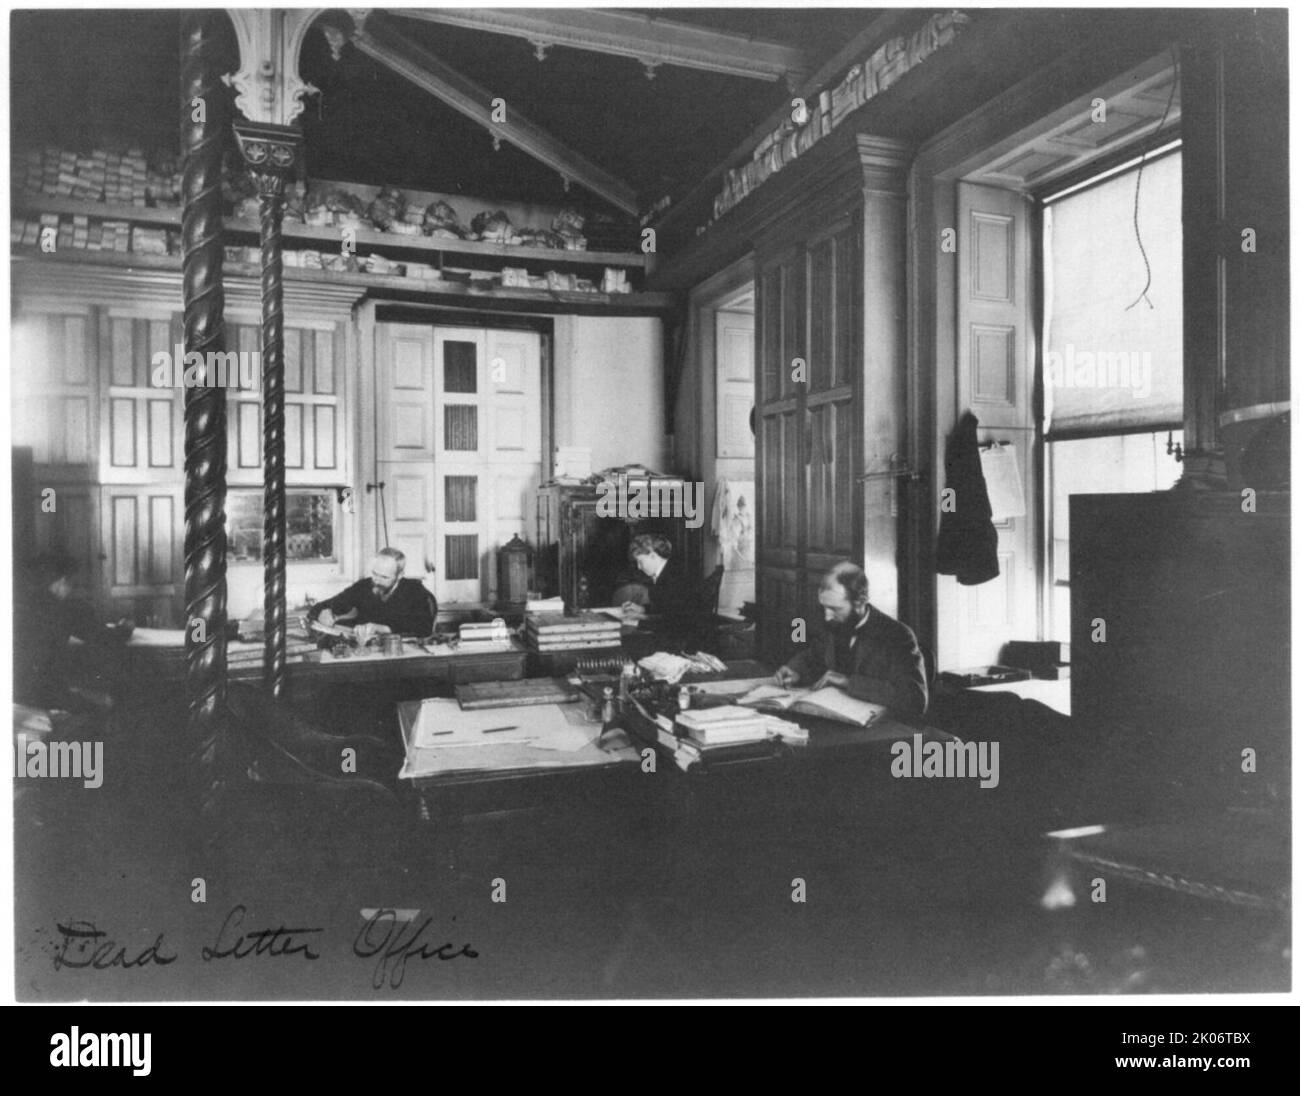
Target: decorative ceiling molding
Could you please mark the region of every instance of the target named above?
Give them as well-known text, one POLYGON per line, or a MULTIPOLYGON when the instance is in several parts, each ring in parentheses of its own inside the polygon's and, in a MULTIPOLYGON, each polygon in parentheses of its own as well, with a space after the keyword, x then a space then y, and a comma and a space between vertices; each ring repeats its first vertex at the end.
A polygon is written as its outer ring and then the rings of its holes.
POLYGON ((812 70, 812 59, 805 51, 778 43, 624 11, 575 9, 401 9, 390 9, 393 16, 513 36, 532 41, 630 58, 643 63, 666 64, 767 81, 783 80, 795 85, 812 70))
POLYGON ((524 117, 512 103, 504 103, 504 121, 494 121, 494 97, 490 91, 453 69, 431 53, 413 45, 397 31, 372 15, 364 26, 353 32, 352 43, 361 51, 461 113, 482 125, 495 138, 504 139, 566 178, 577 183, 629 213, 637 214, 636 194, 630 185, 590 161, 524 117))
MULTIPOLYGON (((1148 48, 1143 42, 1133 42, 1101 56, 1095 49, 1082 49, 1056 58, 926 142, 918 153, 917 174, 945 180, 983 181, 1008 189, 1041 186, 1064 171, 1074 171, 1106 150, 1106 144, 1092 146, 1100 150, 1095 156, 1086 145, 1051 142, 1056 148, 1067 151, 1071 162, 1054 165, 1058 170, 1042 171, 1044 164, 1014 164, 1018 154, 1035 141, 1060 131, 1068 139, 1071 126, 1092 125, 1093 98, 1107 99, 1108 111, 1112 102, 1122 105, 1119 118, 1129 141, 1154 131, 1167 100, 1173 61, 1168 51, 1142 57, 1148 48), (1132 114, 1145 114, 1145 125, 1131 126, 1132 114), (1002 173, 996 180, 985 172, 996 165, 1002 173), (1126 99, 1135 110, 1124 107, 1126 99)), ((1181 117, 1180 103, 1176 98, 1165 126, 1172 131, 1181 117)), ((1100 124, 1096 136, 1100 139, 1114 131, 1100 124)))
POLYGON ((986 164, 968 174, 968 180, 1024 193, 1033 192, 1156 134, 1176 134, 1181 118, 1181 104, 1174 85, 1174 63, 1168 51, 1057 110, 1027 133, 1018 134, 990 151, 986 164))
POLYGON ((326 10, 321 8, 267 9, 236 8, 225 10, 235 30, 239 51, 239 69, 225 77, 225 82, 237 91, 236 107, 248 121, 284 126, 291 125, 304 108, 304 97, 318 90, 301 79, 298 66, 303 39, 314 20, 326 10))

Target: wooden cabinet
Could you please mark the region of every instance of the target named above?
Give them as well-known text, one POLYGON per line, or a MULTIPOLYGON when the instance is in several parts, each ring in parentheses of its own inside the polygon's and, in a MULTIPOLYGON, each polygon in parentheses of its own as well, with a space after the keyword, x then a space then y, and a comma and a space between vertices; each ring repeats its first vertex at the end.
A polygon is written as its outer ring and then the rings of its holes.
MULTIPOLYGON (((11 353, 13 442, 17 453, 30 451, 28 485, 16 501, 15 528, 28 531, 15 545, 20 558, 38 551, 60 550, 72 554, 79 564, 78 586, 104 613, 180 627, 184 619, 184 388, 153 385, 161 352, 171 361, 184 342, 178 283, 169 275, 85 268, 66 263, 17 264, 11 353)), ((356 482, 348 430, 347 305, 318 290, 311 300, 288 295, 285 327, 286 481, 292 487, 342 488, 356 482)), ((225 353, 255 355, 250 388, 239 389, 238 357, 225 359, 235 376, 226 380, 228 444, 227 482, 231 488, 260 488, 262 480, 260 333, 255 286, 228 280, 225 353)))
MULTIPOLYGON (((604 515, 598 507, 602 494, 596 486, 547 484, 538 489, 537 536, 534 558, 534 583, 545 596, 561 595, 570 608, 577 603, 580 577, 588 577, 590 606, 611 605, 614 591, 623 579, 638 574, 626 551, 632 538, 641 533, 658 533, 672 541, 675 556, 685 561, 688 571, 698 576, 702 558, 703 528, 689 528, 686 515, 681 512, 633 521, 604 515)), ((682 483, 666 477, 661 482, 682 483)))

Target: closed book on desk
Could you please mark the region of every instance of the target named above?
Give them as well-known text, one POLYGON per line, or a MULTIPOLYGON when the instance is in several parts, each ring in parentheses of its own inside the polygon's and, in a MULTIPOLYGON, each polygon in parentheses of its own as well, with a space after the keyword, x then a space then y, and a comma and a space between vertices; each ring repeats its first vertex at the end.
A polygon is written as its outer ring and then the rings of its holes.
POLYGON ((612 621, 610 617, 600 614, 584 612, 572 617, 559 613, 527 613, 526 624, 529 631, 544 635, 565 634, 584 634, 592 632, 606 632, 612 629, 618 631, 618 622, 612 621))
POLYGON ((769 685, 761 685, 737 699, 736 705, 778 712, 791 712, 829 719, 861 727, 865 727, 886 712, 885 707, 852 697, 842 690, 834 687, 818 689, 786 689, 769 685))
POLYGON ((531 648, 539 652, 602 649, 619 647, 622 639, 617 633, 607 636, 583 636, 554 640, 538 640, 531 636, 529 638, 531 648))
POLYGON ((768 735, 761 739, 711 745, 702 743, 690 737, 679 740, 674 755, 675 763, 683 770, 687 770, 702 762, 708 763, 768 760, 786 752, 786 739, 768 735))
POLYGON ((677 723, 686 730, 689 739, 703 747, 730 745, 746 742, 756 742, 779 737, 807 741, 807 734, 795 724, 733 704, 714 708, 681 712, 677 718, 677 723))

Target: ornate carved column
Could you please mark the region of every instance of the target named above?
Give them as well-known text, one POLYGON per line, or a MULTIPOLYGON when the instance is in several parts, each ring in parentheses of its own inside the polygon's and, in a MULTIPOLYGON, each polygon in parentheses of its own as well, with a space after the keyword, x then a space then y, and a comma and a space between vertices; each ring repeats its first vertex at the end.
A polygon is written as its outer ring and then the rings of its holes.
POLYGON ((226 79, 237 93, 235 107, 244 117, 254 122, 286 126, 292 123, 304 108, 303 98, 317 90, 300 78, 298 61, 305 34, 325 9, 303 8, 279 10, 236 8, 227 11, 234 28, 239 47, 240 67, 226 79))
MULTIPOLYGON (((224 782, 229 752, 224 725, 226 692, 226 544, 224 507, 226 491, 226 405, 224 388, 214 385, 184 389, 185 512, 185 576, 188 727, 207 792, 224 782)), ((181 146, 184 159, 182 231, 185 352, 205 355, 224 350, 224 317, 221 178, 225 101, 217 55, 217 21, 221 12, 186 11, 181 24, 181 146)))
POLYGON ((271 697, 283 696, 285 680, 286 614, 285 581, 286 557, 285 468, 284 443, 283 280, 281 233, 286 180, 293 175, 299 160, 301 136, 289 127, 239 121, 234 125, 240 151, 258 187, 260 199, 261 285, 262 336, 261 341, 264 487, 264 538, 263 543, 265 639, 263 683, 271 697))

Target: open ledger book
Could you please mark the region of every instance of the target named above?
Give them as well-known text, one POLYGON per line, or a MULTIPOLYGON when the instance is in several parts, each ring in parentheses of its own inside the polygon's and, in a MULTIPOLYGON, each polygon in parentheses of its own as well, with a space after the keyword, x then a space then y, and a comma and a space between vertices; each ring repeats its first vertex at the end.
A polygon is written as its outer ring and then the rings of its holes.
POLYGON ((735 700, 735 704, 759 709, 783 712, 790 711, 834 720, 863 727, 887 711, 885 707, 855 698, 835 687, 826 687, 821 689, 785 688, 773 685, 760 685, 735 700))

